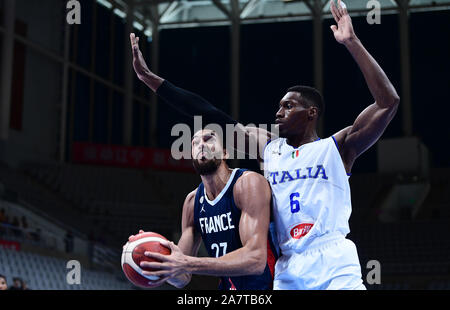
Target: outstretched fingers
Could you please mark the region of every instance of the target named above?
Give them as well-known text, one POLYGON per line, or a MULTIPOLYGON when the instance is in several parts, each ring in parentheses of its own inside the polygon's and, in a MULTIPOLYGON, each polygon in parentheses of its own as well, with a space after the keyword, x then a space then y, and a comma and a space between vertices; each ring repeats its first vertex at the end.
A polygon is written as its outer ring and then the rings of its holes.
MULTIPOLYGON (((330 10, 336 23, 339 23, 339 18, 337 14, 338 14, 336 6, 334 3, 334 0, 332 0, 330 4, 330 10)), ((339 28, 335 25, 330 26, 330 27, 333 32, 333 33, 337 31, 338 29, 339 28)))
POLYGON ((335 21, 337 22, 335 23, 338 23, 340 18, 339 18, 337 9, 335 3, 334 5, 334 0, 332 0, 330 5, 330 9, 335 21))
POLYGON ((163 262, 165 262, 169 260, 167 255, 164 255, 159 253, 147 251, 143 253, 146 257, 150 258, 163 262))
POLYGON ((347 14, 348 14, 345 3, 340 0, 338 0, 338 6, 337 4, 338 12, 340 16, 341 17, 347 14))
POLYGON ((333 33, 337 31, 338 29, 339 28, 335 25, 334 25, 330 26, 330 27, 333 32, 333 33))
POLYGON ((134 47, 135 43, 135 35, 136 34, 132 33, 130 35, 130 42, 132 47, 134 47))
POLYGON ((138 56, 139 48, 139 37, 136 37, 134 33, 132 33, 130 34, 130 38, 133 54, 134 56, 138 56))
POLYGON ((170 266, 163 264, 159 262, 141 261, 139 265, 142 268, 152 269, 159 270, 165 270, 170 269, 170 266))
POLYGON ((166 278, 167 277, 171 274, 171 271, 166 270, 152 271, 147 271, 143 270, 142 273, 144 275, 154 277, 166 278))

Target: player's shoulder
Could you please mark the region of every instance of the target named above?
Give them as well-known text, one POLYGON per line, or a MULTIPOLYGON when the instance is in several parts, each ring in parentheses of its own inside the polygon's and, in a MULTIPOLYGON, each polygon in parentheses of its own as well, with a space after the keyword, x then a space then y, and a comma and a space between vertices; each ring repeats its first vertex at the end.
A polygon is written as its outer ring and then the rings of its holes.
POLYGON ((284 138, 276 137, 277 138, 268 141, 264 148, 263 153, 263 160, 266 161, 275 155, 279 155, 280 146, 281 146, 284 140, 284 138))
POLYGON ((264 152, 265 154, 268 150, 270 152, 275 147, 279 147, 280 145, 284 140, 284 138, 277 137, 275 138, 267 141, 267 142, 264 148, 264 152))
POLYGON ((195 205, 195 199, 197 192, 198 188, 196 188, 196 189, 192 191, 186 196, 185 201, 183 205, 183 210, 182 214, 184 223, 188 223, 188 225, 193 226, 194 221, 195 205))
POLYGON ((186 196, 185 201, 184 203, 185 207, 193 207, 195 202, 195 198, 198 190, 198 187, 192 191, 186 196))
POLYGON ((235 194, 243 194, 248 193, 248 191, 253 189, 254 187, 263 186, 267 183, 267 181, 264 177, 264 176, 259 173, 252 171, 244 171, 242 175, 238 178, 234 186, 234 190, 235 194))
POLYGON ((266 147, 279 144, 280 143, 285 139, 280 137, 279 137, 275 137, 267 141, 266 145, 265 145, 266 147))
POLYGON ((265 180, 265 178, 259 173, 253 171, 247 170, 243 172, 241 176, 237 181, 238 182, 244 180, 249 180, 259 179, 261 178, 265 180))
POLYGON ((270 186, 265 178, 260 174, 256 172, 250 171, 245 171, 242 175, 236 182, 233 189, 233 196, 237 207, 242 210, 248 206, 252 205, 249 201, 258 201, 261 199, 270 199, 270 186))
POLYGON ((352 129, 352 126, 348 126, 344 128, 330 136, 331 137, 333 138, 339 149, 342 149, 345 143, 345 141, 347 137, 352 129))

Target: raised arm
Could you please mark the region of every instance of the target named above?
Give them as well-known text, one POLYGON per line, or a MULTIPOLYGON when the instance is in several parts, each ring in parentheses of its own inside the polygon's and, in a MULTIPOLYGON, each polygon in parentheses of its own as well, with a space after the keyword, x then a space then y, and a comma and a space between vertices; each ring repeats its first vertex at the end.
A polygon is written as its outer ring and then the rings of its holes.
POLYGON ((161 270, 160 271, 150 272, 145 272, 145 274, 162 277, 182 273, 198 274, 216 276, 228 276, 226 277, 263 274, 267 260, 267 240, 270 217, 270 201, 271 195, 270 188, 266 180, 259 174, 252 172, 246 172, 236 183, 234 189, 234 197, 237 205, 241 210, 241 217, 239 225, 239 229, 240 237, 243 247, 218 258, 200 257, 195 257, 186 255, 176 246, 172 243, 162 243, 170 248, 173 254, 166 256, 149 252, 149 256, 162 261, 162 263, 144 263, 149 267, 161 270))
POLYGON ((135 71, 138 78, 143 82, 155 93, 165 80, 163 79, 152 72, 148 67, 145 60, 139 47, 139 37, 136 37, 134 33, 130 33, 130 40, 132 49, 133 61, 133 66, 135 71))
POLYGON ((143 82, 165 102, 180 112, 191 117, 198 115, 202 115, 204 124, 219 124, 225 133, 227 124, 235 125, 236 130, 234 142, 234 148, 243 153, 248 154, 254 158, 259 160, 263 157, 261 151, 268 140, 274 138, 273 134, 267 130, 244 126, 222 111, 217 108, 203 97, 178 87, 158 76, 151 71, 148 67, 139 48, 139 39, 133 32, 130 37, 133 54, 133 66, 138 78, 143 82), (252 150, 251 145, 257 145, 258 154, 248 153, 252 150), (242 141, 238 140, 242 137, 242 141))
POLYGON ((336 40, 347 48, 355 60, 363 74, 369 89, 376 102, 369 106, 358 116, 353 125, 345 128, 334 135, 340 151, 347 172, 350 172, 355 159, 376 142, 380 138, 397 111, 400 99, 394 87, 380 66, 364 47, 354 32, 351 19, 344 4, 339 0, 337 6, 331 1, 331 11, 337 24, 330 27, 336 40))

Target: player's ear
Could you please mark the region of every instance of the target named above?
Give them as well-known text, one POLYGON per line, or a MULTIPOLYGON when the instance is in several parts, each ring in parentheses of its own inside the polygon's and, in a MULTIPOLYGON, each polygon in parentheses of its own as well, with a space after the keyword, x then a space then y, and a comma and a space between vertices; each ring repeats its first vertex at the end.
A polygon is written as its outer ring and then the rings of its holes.
POLYGON ((229 155, 228 151, 225 149, 223 149, 223 158, 224 160, 228 160, 230 156, 229 155))
POLYGON ((309 120, 313 120, 313 119, 318 117, 318 108, 314 106, 313 106, 309 108, 308 113, 308 118, 309 120))

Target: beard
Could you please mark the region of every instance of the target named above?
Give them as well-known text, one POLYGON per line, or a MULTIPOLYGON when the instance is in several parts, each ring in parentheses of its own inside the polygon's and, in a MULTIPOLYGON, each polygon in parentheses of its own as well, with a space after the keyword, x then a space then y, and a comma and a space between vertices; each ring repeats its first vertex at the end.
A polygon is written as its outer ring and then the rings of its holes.
POLYGON ((193 166, 196 172, 200 175, 208 175, 212 174, 217 170, 220 165, 222 161, 222 159, 218 159, 214 158, 205 162, 200 162, 199 160, 195 159, 193 161, 193 166))

